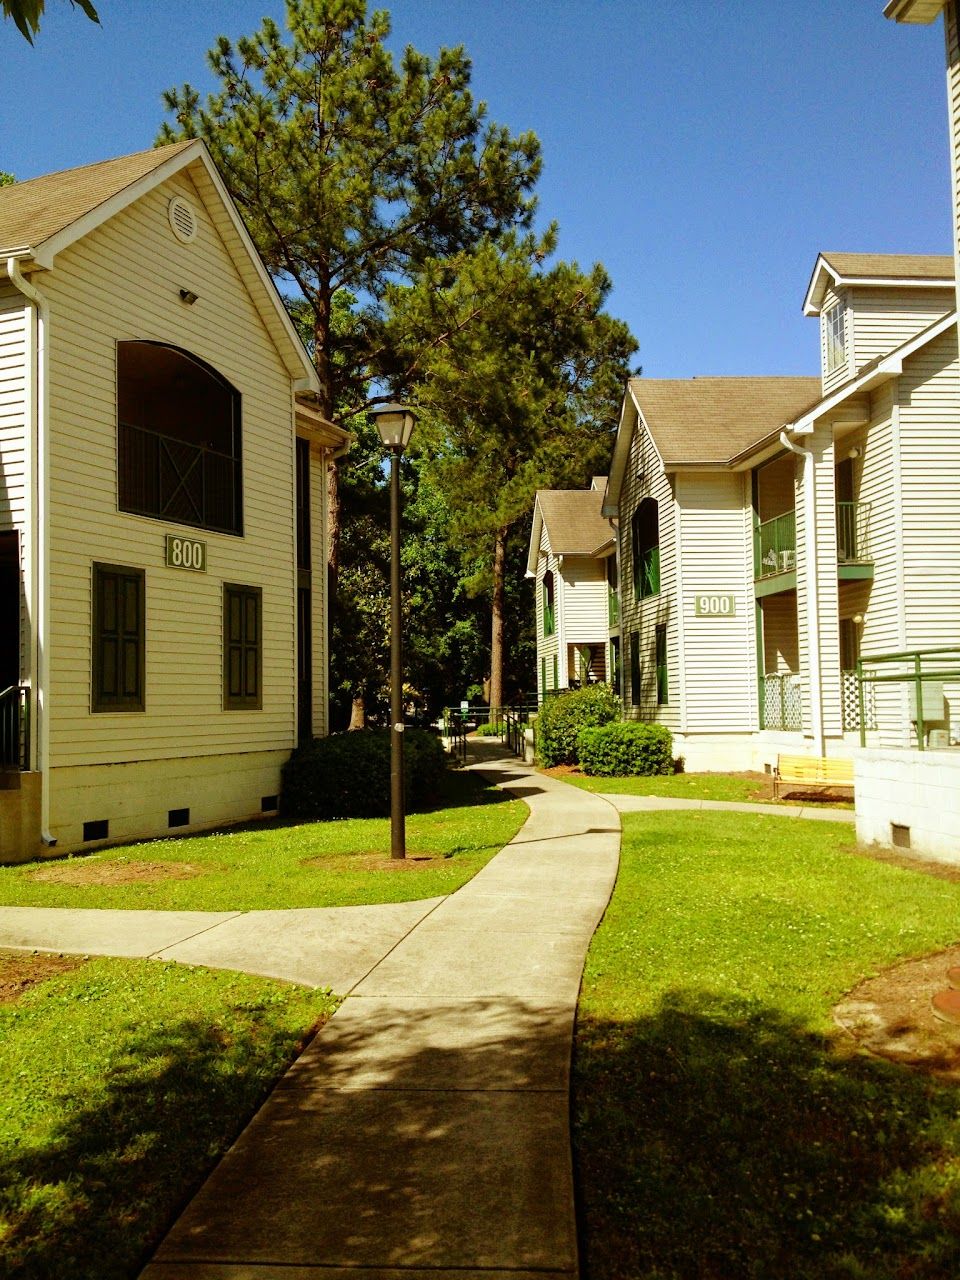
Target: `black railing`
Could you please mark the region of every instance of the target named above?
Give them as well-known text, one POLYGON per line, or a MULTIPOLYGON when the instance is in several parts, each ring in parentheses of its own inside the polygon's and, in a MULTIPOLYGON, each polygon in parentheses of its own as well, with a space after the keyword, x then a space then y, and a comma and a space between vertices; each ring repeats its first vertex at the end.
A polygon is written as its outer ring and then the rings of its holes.
POLYGON ((462 711, 447 708, 444 712, 444 735, 447 739, 449 750, 453 759, 462 765, 466 760, 467 751, 466 740, 466 724, 462 711))
POLYGON ((26 686, 14 685, 0 692, 0 767, 10 767, 25 771, 29 768, 30 745, 29 704, 29 690, 26 686))
POLYGON ((238 534, 242 532, 241 474, 239 453, 232 455, 126 423, 121 422, 119 436, 119 502, 120 510, 211 530, 238 534))

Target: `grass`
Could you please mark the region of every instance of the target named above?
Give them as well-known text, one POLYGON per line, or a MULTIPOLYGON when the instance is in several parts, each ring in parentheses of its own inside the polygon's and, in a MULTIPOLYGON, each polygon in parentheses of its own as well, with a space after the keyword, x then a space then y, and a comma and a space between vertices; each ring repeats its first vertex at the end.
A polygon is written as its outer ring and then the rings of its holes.
POLYGON ((66 861, 0 868, 0 905, 94 908, 222 911, 337 906, 405 901, 448 894, 470 879, 520 828, 528 812, 522 801, 512 800, 473 773, 448 773, 443 792, 436 809, 406 816, 408 867, 400 871, 389 866, 390 819, 357 819, 289 825, 265 823, 206 834, 117 847, 66 861), (61 883, 63 875, 76 876, 87 883, 61 883), (143 863, 156 864, 151 871, 137 866, 143 863))
POLYGON ((956 1088, 844 1049, 829 1016, 832 1005, 862 978, 899 960, 937 950, 960 937, 960 886, 850 854, 847 826, 780 822, 760 815, 702 813, 625 816, 621 871, 611 905, 589 951, 579 1012, 575 1058, 574 1122, 587 1274, 591 1280, 765 1280, 776 1275, 802 1280, 952 1280, 960 1273, 960 1097, 956 1088))
POLYGON ((207 971, 158 962, 99 959, 29 989, 16 1003, 0 1006, 0 1076, 4 1083, 0 1111, 0 1275, 27 1280, 111 1279, 135 1275, 183 1202, 228 1145, 293 1056, 308 1031, 334 1009, 331 995, 237 974, 207 971))
MULTIPOLYGON (((771 776, 763 774, 732 774, 712 773, 685 773, 659 776, 597 777, 576 773, 561 773, 562 780, 580 788, 594 793, 660 797, 699 800, 763 803, 774 805, 792 802, 773 800, 771 776)), ((820 792, 791 803, 820 803, 830 807, 852 809, 852 804, 849 799, 820 792)))

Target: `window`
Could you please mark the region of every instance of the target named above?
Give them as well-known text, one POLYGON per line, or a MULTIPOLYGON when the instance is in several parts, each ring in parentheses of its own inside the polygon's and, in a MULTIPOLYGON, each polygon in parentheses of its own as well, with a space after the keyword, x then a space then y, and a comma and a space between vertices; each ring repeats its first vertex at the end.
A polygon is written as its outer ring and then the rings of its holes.
POLYGON ((667 631, 666 624, 656 625, 655 634, 655 656, 657 691, 657 705, 668 705, 667 631))
POLYGON ((826 368, 829 373, 844 364, 846 360, 845 339, 845 307, 841 304, 837 304, 824 314, 823 320, 826 349, 826 368))
POLYGON ((549 636, 555 633, 554 582, 554 573, 548 569, 544 576, 542 586, 542 600, 543 636, 549 636))
POLYGON ((630 694, 631 706, 641 706, 641 675, 640 652, 640 639, 639 632, 635 631, 630 634, 629 650, 630 670, 630 694))
POLYGON ((224 710, 260 709, 262 705, 262 593, 261 588, 224 584, 224 710))
POLYGON ((660 586, 660 574, 658 508, 656 500, 648 498, 642 501, 633 515, 632 525, 633 572, 635 596, 640 599, 659 594, 660 586))
POLYGON ((93 563, 92 591, 92 712, 139 712, 145 709, 145 574, 141 569, 93 563))
POLYGON ((240 396, 236 390, 209 366, 187 353, 160 343, 129 341, 117 345, 118 463, 118 506, 122 511, 226 533, 242 534, 242 500, 240 446, 240 396))

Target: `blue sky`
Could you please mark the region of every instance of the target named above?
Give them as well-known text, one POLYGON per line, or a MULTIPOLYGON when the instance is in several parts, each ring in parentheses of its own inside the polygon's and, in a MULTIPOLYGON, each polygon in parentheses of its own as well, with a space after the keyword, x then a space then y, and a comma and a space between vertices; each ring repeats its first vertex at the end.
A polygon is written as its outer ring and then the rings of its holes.
MULTIPOLYGON (((474 94, 487 102, 491 118, 515 130, 534 129, 544 146, 544 174, 539 187, 542 219, 560 222, 560 255, 586 265, 602 260, 615 282, 609 309, 629 323, 641 346, 637 357, 648 377, 818 372, 815 322, 801 316, 800 305, 818 250, 944 253, 952 248, 942 27, 900 27, 882 17, 883 0, 722 0, 394 0, 392 46, 411 43, 427 53, 462 42, 474 62, 474 94)), ((205 91, 212 87, 203 56, 217 35, 250 33, 265 12, 282 19, 282 0, 96 0, 104 24, 98 29, 61 0, 48 0, 48 13, 34 49, 7 23, 0 24, 4 89, 0 115, 0 166, 22 179, 150 146, 162 117, 161 90, 186 80, 205 91)))

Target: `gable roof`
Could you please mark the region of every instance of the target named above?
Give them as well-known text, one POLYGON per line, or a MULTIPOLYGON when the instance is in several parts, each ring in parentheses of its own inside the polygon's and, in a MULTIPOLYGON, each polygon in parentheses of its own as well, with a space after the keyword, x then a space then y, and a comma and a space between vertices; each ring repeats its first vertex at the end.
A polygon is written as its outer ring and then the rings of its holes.
POLYGON ((679 380, 631 379, 627 385, 666 467, 682 464, 725 464, 754 442, 793 419, 821 398, 821 383, 818 377, 708 377, 679 380))
POLYGON ((35 256, 53 237, 177 156, 192 145, 190 140, 117 158, 53 173, 0 188, 0 254, 7 256, 25 253, 35 256))
POLYGON ((594 477, 592 487, 587 490, 540 490, 536 493, 533 525, 528 556, 528 576, 535 575, 541 528, 545 528, 551 551, 555 555, 596 555, 614 541, 614 531, 610 521, 601 514, 605 485, 596 483, 606 478, 594 477))
POLYGON ((925 255, 821 252, 818 256, 803 304, 803 312, 807 315, 818 315, 827 289, 832 285, 927 287, 953 288, 955 275, 953 255, 925 255))
POLYGON ((17 258, 25 270, 32 266, 52 270, 56 255, 180 171, 188 171, 202 197, 210 204, 211 217, 299 390, 318 390, 316 371, 288 315, 282 301, 202 140, 192 139, 0 187, 0 259, 17 258))

